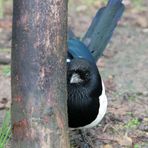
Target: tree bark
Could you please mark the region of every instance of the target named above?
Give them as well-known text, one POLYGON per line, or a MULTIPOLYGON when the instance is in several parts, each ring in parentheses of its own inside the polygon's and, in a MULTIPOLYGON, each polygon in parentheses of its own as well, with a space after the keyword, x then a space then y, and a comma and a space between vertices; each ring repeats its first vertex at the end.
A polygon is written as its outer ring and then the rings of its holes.
POLYGON ((13 132, 11 148, 69 148, 68 136, 67 119, 67 92, 66 85, 67 81, 66 76, 66 58, 67 54, 66 45, 67 23, 67 0, 14 0, 13 22, 12 45, 12 112, 12 134, 13 132))

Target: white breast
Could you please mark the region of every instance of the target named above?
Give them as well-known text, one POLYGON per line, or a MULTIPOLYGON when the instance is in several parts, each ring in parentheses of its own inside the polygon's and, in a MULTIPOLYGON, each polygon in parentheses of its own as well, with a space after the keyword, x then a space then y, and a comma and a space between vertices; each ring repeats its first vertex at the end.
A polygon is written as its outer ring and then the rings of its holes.
POLYGON ((100 97, 99 98, 100 104, 99 113, 94 121, 87 125, 83 127, 79 127, 82 128, 90 128, 97 125, 102 119, 104 116, 106 112, 107 108, 107 98, 105 94, 105 87, 103 81, 102 82, 102 93, 100 97))

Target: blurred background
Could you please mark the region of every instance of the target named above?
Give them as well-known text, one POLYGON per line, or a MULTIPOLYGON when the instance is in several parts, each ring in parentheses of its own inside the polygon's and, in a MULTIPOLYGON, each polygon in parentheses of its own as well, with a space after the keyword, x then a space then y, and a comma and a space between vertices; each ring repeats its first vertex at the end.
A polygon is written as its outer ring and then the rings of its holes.
MULTIPOLYGON (((115 31, 112 38, 103 55, 97 64, 105 83, 108 100, 108 111, 105 118, 98 127, 88 130, 87 135, 91 138, 94 148, 125 148, 148 148, 148 0, 122 0, 126 7, 124 14, 115 31)), ((10 76, 11 70, 10 66, 11 42, 12 20, 12 0, 0 0, 0 128, 2 123, 6 110, 10 108, 11 101, 10 80, 10 76)), ((71 26, 75 34, 79 37, 83 37, 97 10, 106 4, 107 0, 69 0, 68 24, 71 26)), ((81 141, 76 133, 71 135, 71 144, 73 147, 77 147, 81 141)))

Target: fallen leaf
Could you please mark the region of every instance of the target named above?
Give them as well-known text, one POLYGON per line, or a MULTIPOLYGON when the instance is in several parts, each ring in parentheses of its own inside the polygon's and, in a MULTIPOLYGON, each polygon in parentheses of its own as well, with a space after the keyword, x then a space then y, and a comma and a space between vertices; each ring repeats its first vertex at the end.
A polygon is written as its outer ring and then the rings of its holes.
POLYGON ((113 148, 112 145, 106 144, 108 145, 104 145, 103 148, 113 148))
POLYGON ((132 139, 131 138, 127 136, 122 136, 124 137, 117 137, 116 139, 119 144, 123 146, 132 146, 132 139))

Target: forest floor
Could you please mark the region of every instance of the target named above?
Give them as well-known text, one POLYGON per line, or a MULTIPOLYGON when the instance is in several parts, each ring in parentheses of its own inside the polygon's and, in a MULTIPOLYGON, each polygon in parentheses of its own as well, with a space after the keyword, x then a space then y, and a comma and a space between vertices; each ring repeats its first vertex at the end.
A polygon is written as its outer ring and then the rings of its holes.
MULTIPOLYGON (((96 148, 148 148, 148 8, 148 0, 143 0, 143 4, 136 4, 132 5, 130 1, 125 0, 126 8, 124 15, 117 28, 112 38, 103 55, 97 63, 98 67, 103 78, 105 83, 108 100, 108 108, 107 113, 104 119, 98 126, 91 129, 85 130, 86 135, 90 142, 91 147, 96 148)), ((86 31, 90 23, 98 8, 102 3, 97 1, 92 3, 86 2, 88 3, 78 0, 74 2, 71 1, 69 7, 69 24, 73 27, 74 31, 77 36, 82 37, 86 31)), ((10 82, 10 65, 6 65, 0 64, 0 127, 2 122, 6 108, 10 108, 11 99, 10 82)), ((0 20, 0 57, 4 56, 10 58, 11 49, 11 15, 12 9, 9 3, 6 6, 6 20, 0 20)), ((71 147, 76 148, 82 147, 83 143, 81 136, 78 131, 71 131, 70 134, 71 143, 71 147)))

